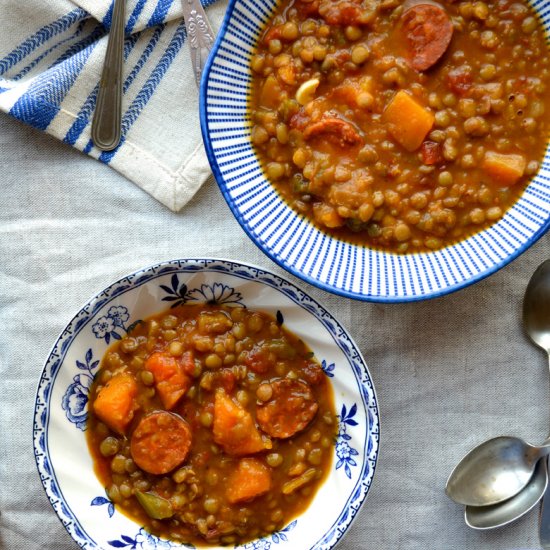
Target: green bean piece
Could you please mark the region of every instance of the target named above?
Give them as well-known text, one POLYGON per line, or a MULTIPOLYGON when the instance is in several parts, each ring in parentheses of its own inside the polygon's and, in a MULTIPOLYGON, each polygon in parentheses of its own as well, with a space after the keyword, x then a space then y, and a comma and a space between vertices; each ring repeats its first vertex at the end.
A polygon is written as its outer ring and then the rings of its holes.
POLYGON ((138 501, 148 515, 153 519, 161 520, 172 517, 174 513, 171 503, 167 500, 152 493, 146 493, 136 490, 135 495, 138 501))
POLYGON ((306 471, 299 477, 285 483, 282 488, 282 493, 285 495, 289 495, 298 489, 302 487, 313 480, 316 474, 316 470, 313 468, 311 468, 306 471))
POLYGON ((296 355, 296 351, 289 343, 284 340, 274 339, 268 345, 269 350, 274 353, 280 359, 293 359, 296 355))
POLYGON ((365 230, 368 226, 368 224, 364 223, 360 220, 356 218, 350 218, 346 219, 346 225, 351 231, 356 232, 360 232, 365 230))
POLYGON ((294 192, 298 194, 304 194, 308 193, 309 189, 309 181, 303 178, 302 174, 296 173, 292 179, 294 192))

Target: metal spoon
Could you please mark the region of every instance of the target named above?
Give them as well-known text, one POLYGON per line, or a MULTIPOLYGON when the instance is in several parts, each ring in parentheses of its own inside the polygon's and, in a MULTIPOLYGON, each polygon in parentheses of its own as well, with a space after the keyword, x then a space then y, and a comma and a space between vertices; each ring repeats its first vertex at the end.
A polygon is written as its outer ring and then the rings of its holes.
MULTIPOLYGON (((446 492, 454 500, 474 507, 498 504, 518 495, 519 491, 529 483, 532 471, 540 457, 548 455, 550 438, 546 440, 542 446, 536 447, 514 437, 498 437, 482 444, 468 453, 451 474, 447 483, 446 492)), ((550 260, 546 260, 534 273, 527 287, 524 300, 523 315, 525 330, 534 343, 546 350, 550 358, 550 276, 550 260)), ((530 498, 534 499, 536 495, 532 494, 530 498)))
POLYGON ((490 506, 466 506, 464 515, 466 524, 473 529, 482 530, 490 529, 504 526, 520 518, 536 506, 543 496, 548 486, 548 475, 547 460, 543 458, 537 463, 534 474, 526 487, 513 497, 503 502, 490 506))
MULTIPOLYGON (((472 506, 482 506, 493 505, 506 500, 516 495, 529 483, 538 460, 550 453, 549 445, 533 446, 516 437, 502 436, 488 441, 470 451, 455 468, 447 481, 446 492, 449 497, 457 502, 472 506)), ((527 286, 523 308, 523 321, 526 332, 534 343, 546 351, 550 359, 550 259, 538 267, 527 286)))
POLYGON ((532 276, 527 288, 523 306, 523 321, 527 335, 529 336, 533 343, 541 348, 547 353, 550 367, 550 260, 546 260, 537 269, 532 276))
MULTIPOLYGON (((546 260, 537 269, 529 282, 523 306, 523 321, 526 331, 532 342, 546 352, 550 369, 550 260, 546 260)), ((545 548, 550 548, 550 527, 549 523, 550 509, 547 496, 550 500, 550 492, 547 486, 542 502, 539 529, 540 544, 545 548)))
POLYGON ((516 437, 508 436, 500 436, 487 441, 470 451, 455 468, 448 479, 445 490, 447 495, 456 502, 472 506, 484 506, 493 505, 506 500, 516 495, 529 483, 537 463, 541 458, 550 454, 550 445, 540 446, 534 446, 516 437))
POLYGON ((201 77, 205 64, 214 42, 214 34, 200 0, 182 0, 182 6, 188 41, 190 49, 194 75, 197 86, 200 86, 201 77))
POLYGON ((121 139, 122 81, 122 71, 124 56, 125 10, 125 0, 115 0, 109 37, 99 88, 96 106, 92 123, 91 137, 97 148, 106 151, 111 151, 117 147, 121 139))
MULTIPOLYGON (((503 526, 521 517, 535 506, 550 490, 548 483, 548 462, 545 458, 538 462, 533 476, 526 487, 516 495, 506 501, 490 506, 478 507, 466 506, 465 513, 465 522, 474 529, 488 529, 503 526)), ((550 261, 546 261, 534 272, 526 291, 523 307, 523 321, 526 332, 534 343, 538 345, 548 353, 550 340, 550 261)), ((550 442, 547 438, 546 444, 550 442)))

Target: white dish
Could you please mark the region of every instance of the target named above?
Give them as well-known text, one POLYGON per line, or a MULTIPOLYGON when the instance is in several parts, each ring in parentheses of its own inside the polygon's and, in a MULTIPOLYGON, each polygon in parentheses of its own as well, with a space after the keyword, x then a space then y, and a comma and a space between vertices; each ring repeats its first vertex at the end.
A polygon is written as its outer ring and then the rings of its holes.
MULTIPOLYGON (((201 126, 207 154, 214 174, 221 191, 236 219, 250 238, 267 256, 294 275, 313 285, 333 293, 358 300, 390 303, 416 301, 439 296, 461 289, 486 277, 505 266, 537 241, 550 228, 550 153, 548 146, 541 168, 519 199, 496 224, 464 240, 436 251, 403 255, 373 249, 341 240, 322 231, 309 220, 292 209, 266 177, 252 143, 249 104, 252 80, 250 62, 259 36, 277 4, 277 0, 230 0, 226 15, 204 72, 201 84, 201 126)), ((539 0, 533 4, 547 32, 550 25, 550 13, 545 2, 539 0)))
POLYGON ((134 323, 182 302, 213 301, 241 305, 281 316, 289 330, 302 337, 315 354, 333 385, 336 407, 340 421, 331 474, 318 492, 310 507, 281 531, 239 547, 245 549, 326 549, 334 547, 346 531, 363 503, 371 485, 378 457, 379 435, 378 405, 371 377, 359 351, 345 330, 332 315, 303 291, 281 277, 256 267, 225 260, 192 259, 165 262, 134 273, 112 284, 86 304, 69 323, 57 340, 44 367, 36 396, 34 426, 34 450, 40 477, 51 503, 68 532, 81 547, 106 549, 123 548, 152 549, 185 548, 181 544, 157 539, 114 508, 94 473, 85 435, 89 389, 102 357, 111 342, 123 336, 134 323))

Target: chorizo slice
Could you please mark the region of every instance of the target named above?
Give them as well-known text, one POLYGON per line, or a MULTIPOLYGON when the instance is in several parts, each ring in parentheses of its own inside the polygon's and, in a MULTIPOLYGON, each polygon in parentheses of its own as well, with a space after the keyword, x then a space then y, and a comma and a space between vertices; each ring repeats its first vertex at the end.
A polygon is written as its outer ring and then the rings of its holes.
POLYGON ((192 439, 191 429, 186 421, 177 414, 165 411, 155 411, 143 417, 138 424, 131 437, 130 450, 133 460, 142 470, 155 475, 166 474, 181 464, 186 458, 191 447, 192 439))
POLYGON ((314 16, 319 15, 320 0, 301 0, 294 5, 302 15, 306 17, 310 17, 314 16))
POLYGON ((256 415, 258 423, 263 431, 272 437, 284 439, 291 437, 305 428, 314 418, 318 410, 318 406, 311 388, 306 382, 299 380, 293 380, 285 378, 271 382, 272 394, 269 400, 257 405, 256 415))
POLYGON ((447 49, 451 41, 453 33, 453 24, 447 12, 438 4, 430 2, 417 4, 405 10, 400 20, 400 26, 406 45, 409 63, 415 70, 424 71, 430 68, 440 59, 447 49))
POLYGON ((362 138, 350 123, 335 117, 327 117, 306 127, 303 135, 306 140, 316 137, 323 136, 334 141, 342 147, 361 144, 363 142, 362 138))

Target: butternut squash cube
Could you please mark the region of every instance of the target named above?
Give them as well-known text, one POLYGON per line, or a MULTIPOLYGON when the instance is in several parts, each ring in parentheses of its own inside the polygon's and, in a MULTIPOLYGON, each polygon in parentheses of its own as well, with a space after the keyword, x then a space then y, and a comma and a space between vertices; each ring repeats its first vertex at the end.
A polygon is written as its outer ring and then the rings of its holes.
POLYGON ((270 469, 259 460, 252 458, 243 458, 240 462, 227 481, 226 495, 229 503, 232 504, 249 501, 268 492, 272 486, 270 469))
POLYGON ((498 183, 505 186, 510 186, 514 184, 523 176, 526 165, 526 160, 524 156, 520 154, 504 154, 491 151, 486 151, 482 165, 485 172, 493 178, 498 183))
POLYGON ((387 123, 390 133, 397 142, 407 150, 411 152, 419 148, 426 136, 433 126, 434 120, 434 115, 427 109, 418 103, 413 97, 403 90, 399 90, 387 106, 383 114, 383 121, 387 123))
POLYGON ((112 377, 100 390, 93 405, 94 411, 98 418, 113 430, 120 434, 124 434, 127 427, 133 418, 135 410, 138 408, 136 401, 138 390, 137 384, 133 376, 125 371, 112 377))

